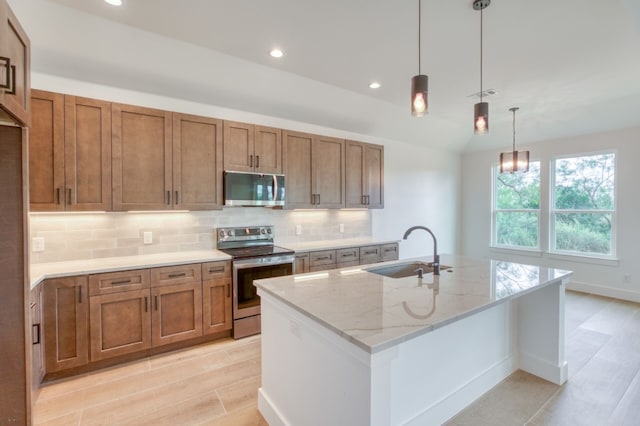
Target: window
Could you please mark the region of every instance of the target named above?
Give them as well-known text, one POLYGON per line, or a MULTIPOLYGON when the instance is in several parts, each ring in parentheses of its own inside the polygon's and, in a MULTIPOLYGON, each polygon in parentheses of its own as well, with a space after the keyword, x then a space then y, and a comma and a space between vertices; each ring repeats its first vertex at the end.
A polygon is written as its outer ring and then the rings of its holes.
POLYGON ((552 180, 550 223, 550 248, 552 252, 603 257, 613 257, 615 253, 614 237, 615 213, 615 153, 604 153, 595 155, 589 155, 554 159, 551 166, 552 180))
POLYGON ((540 207, 540 162, 530 162, 530 168, 528 173, 499 174, 497 166, 493 168, 494 179, 493 204, 493 245, 497 247, 532 249, 539 249, 540 207))

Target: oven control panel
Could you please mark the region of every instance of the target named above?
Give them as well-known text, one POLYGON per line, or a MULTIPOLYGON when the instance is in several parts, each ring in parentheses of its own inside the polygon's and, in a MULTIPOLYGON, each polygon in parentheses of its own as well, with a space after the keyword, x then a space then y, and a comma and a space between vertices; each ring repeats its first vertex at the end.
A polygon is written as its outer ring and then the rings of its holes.
POLYGON ((217 237, 218 247, 221 248, 221 242, 223 247, 226 243, 243 242, 273 242, 274 236, 274 226, 250 226, 246 227, 236 227, 216 228, 215 232, 217 237))

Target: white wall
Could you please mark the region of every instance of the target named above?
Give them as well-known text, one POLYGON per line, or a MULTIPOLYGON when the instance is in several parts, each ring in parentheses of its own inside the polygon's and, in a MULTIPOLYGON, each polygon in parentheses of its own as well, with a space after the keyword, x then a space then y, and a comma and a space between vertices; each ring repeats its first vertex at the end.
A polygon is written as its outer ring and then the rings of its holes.
POLYGON ((569 288, 640 302, 640 222, 638 218, 640 210, 640 193, 638 187, 640 183, 640 127, 629 129, 562 139, 550 140, 527 147, 523 146, 517 149, 530 149, 532 159, 541 161, 541 214, 542 218, 541 237, 542 253, 533 254, 521 251, 504 251, 490 248, 491 218, 491 165, 497 163, 499 151, 489 151, 466 153, 462 159, 462 232, 461 253, 473 257, 492 257, 562 268, 574 271, 569 288), (553 255, 545 252, 548 242, 546 231, 549 189, 548 172, 551 159, 557 156, 594 152, 603 150, 615 150, 617 154, 617 260, 606 262, 592 259, 553 255))

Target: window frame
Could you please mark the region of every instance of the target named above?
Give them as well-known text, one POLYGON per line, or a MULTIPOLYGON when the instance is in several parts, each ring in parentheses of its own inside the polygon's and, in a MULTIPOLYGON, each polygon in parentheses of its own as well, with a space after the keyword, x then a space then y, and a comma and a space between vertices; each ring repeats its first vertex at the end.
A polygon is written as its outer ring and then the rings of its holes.
POLYGON ((556 156, 552 157, 549 163, 549 196, 548 219, 548 253, 555 256, 567 256, 590 259, 617 260, 617 209, 618 199, 618 155, 617 150, 613 149, 578 153, 556 156), (607 209, 556 209, 555 205, 556 201, 556 161, 561 160, 602 155, 608 155, 613 154, 614 171, 613 174, 614 179, 613 192, 613 210, 607 209), (570 214, 572 213, 581 214, 610 214, 611 218, 610 245, 611 249, 609 254, 604 254, 589 252, 582 252, 567 250, 560 250, 556 248, 556 214, 570 214))
POLYGON ((491 192, 492 196, 491 205, 492 209, 491 218, 491 243, 490 247, 494 249, 500 249, 531 252, 534 253, 541 253, 541 242, 542 232, 541 234, 542 204, 542 161, 533 158, 529 163, 538 163, 540 192, 539 207, 538 209, 498 209, 497 204, 497 178, 500 173, 498 163, 493 163, 491 169, 492 190, 491 192), (497 217, 500 212, 515 213, 536 213, 537 217, 537 245, 534 247, 510 245, 498 243, 497 226, 497 217))

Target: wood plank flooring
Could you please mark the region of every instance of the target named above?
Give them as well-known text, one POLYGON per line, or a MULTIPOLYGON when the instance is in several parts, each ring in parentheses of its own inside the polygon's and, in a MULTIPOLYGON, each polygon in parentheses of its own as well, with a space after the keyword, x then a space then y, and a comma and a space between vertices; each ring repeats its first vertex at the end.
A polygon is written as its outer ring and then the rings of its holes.
MULTIPOLYGON (((236 341, 229 339, 154 357, 47 385, 42 388, 35 407, 34 420, 36 425, 201 425, 224 426, 267 425, 257 409, 257 390, 260 385, 260 335, 236 341)), ((560 387, 521 371, 515 373, 449 421, 448 425, 498 426, 507 425, 599 425, 639 425, 640 417, 640 304, 571 292, 566 293, 566 356, 569 363, 569 381, 560 387)))

